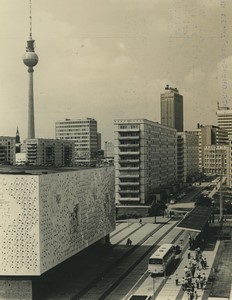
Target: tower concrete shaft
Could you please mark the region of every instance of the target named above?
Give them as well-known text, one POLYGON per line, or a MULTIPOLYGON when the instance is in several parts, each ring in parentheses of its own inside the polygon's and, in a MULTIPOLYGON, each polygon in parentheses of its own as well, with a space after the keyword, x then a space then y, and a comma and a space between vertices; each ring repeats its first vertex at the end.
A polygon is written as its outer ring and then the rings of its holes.
POLYGON ((29 67, 28 69, 29 81, 28 98, 28 135, 28 139, 34 139, 35 137, 35 131, 34 114, 34 101, 33 84, 33 73, 34 71, 32 67, 29 67))

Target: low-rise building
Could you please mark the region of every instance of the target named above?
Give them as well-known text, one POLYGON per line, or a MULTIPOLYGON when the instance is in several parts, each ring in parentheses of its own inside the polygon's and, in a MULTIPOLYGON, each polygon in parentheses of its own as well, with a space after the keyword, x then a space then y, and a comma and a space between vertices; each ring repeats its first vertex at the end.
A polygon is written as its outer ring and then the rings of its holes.
POLYGON ((74 143, 71 141, 62 140, 54 139, 46 139, 39 138, 35 139, 28 139, 25 141, 26 155, 26 160, 27 164, 31 165, 40 166, 70 166, 73 164, 74 156, 74 143))
POLYGON ((15 137, 4 136, 0 136, 0 164, 9 164, 14 165, 15 163, 16 146, 15 145, 15 137))

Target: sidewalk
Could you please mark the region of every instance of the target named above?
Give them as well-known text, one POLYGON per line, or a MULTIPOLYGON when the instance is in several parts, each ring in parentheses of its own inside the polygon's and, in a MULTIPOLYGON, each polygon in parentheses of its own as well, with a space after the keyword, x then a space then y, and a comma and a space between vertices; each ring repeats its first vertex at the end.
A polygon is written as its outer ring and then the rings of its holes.
MULTIPOLYGON (((183 250, 181 259, 179 264, 177 268, 173 273, 173 274, 165 278, 161 276, 152 279, 147 272, 147 278, 143 284, 134 294, 137 295, 148 295, 152 296, 153 292, 152 289, 154 289, 155 295, 155 299, 164 300, 188 300, 188 295, 186 291, 183 291, 181 283, 181 279, 185 276, 184 267, 189 265, 188 257, 187 256, 188 241, 186 238, 183 243, 183 250), (175 278, 176 274, 178 274, 179 282, 176 286, 175 278)), ((219 247, 219 243, 218 241, 212 251, 203 251, 202 253, 203 257, 206 257, 208 266, 206 269, 201 271, 201 274, 205 273, 206 278, 208 279, 215 258, 219 247)), ((209 288, 211 283, 206 283, 206 290, 196 289, 198 296, 198 300, 208 299, 208 295, 205 299, 205 293, 209 288)), ((195 258, 195 251, 191 251, 191 256, 195 258)), ((195 284, 195 277, 193 281, 195 284)))

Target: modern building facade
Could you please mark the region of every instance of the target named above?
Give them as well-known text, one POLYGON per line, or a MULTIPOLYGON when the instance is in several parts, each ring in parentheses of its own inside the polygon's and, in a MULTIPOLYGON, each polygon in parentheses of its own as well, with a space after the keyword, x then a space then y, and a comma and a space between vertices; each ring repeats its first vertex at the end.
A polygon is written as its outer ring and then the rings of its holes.
POLYGON ((115 132, 115 155, 114 159, 115 169, 115 183, 116 203, 128 205, 143 205, 149 203, 151 195, 155 193, 163 186, 176 183, 177 179, 177 159, 176 136, 176 130, 145 119, 133 119, 125 120, 114 120, 115 132))
POLYGON ((0 136, 0 164, 9 164, 14 165, 15 163, 16 148, 15 137, 4 136, 0 136))
POLYGON ((177 88, 171 88, 168 84, 165 88, 165 92, 161 94, 161 124, 169 127, 174 128, 179 132, 183 132, 184 128, 183 113, 183 96, 179 94, 179 92, 177 88))
POLYGON ((199 155, 198 144, 198 136, 190 132, 184 131, 186 132, 178 132, 177 135, 177 170, 178 182, 182 183, 191 182, 195 180, 199 175, 199 158, 198 153, 199 155))
POLYGON ((58 171, 46 169, 46 173, 38 169, 29 170, 25 168, 19 174, 18 169, 12 170, 8 173, 0 173, 1 200, 3 204, 0 210, 0 226, 1 230, 0 249, 0 272, 1 278, 0 282, 2 299, 18 299, 19 295, 21 299, 32 299, 29 292, 32 290, 33 278, 46 272, 91 245, 101 240, 107 242, 109 235, 115 228, 114 167, 93 168, 69 171, 58 171))
POLYGON ((70 141, 54 139, 28 139, 25 141, 26 153, 26 161, 28 165, 41 166, 72 166, 74 159, 74 142, 70 141))
POLYGON ((232 110, 228 107, 219 107, 219 105, 218 104, 218 109, 216 115, 217 113, 217 123, 220 128, 225 129, 228 133, 228 135, 231 139, 232 137, 232 110))
POLYGON ((84 119, 66 119, 61 121, 57 121, 55 125, 55 131, 57 139, 68 140, 73 141, 75 146, 75 151, 74 162, 77 164, 84 164, 88 165, 95 164, 97 160, 98 150, 98 143, 97 124, 97 120, 90 118, 84 119))
POLYGON ((204 152, 205 146, 216 145, 223 145, 228 143, 228 132, 224 129, 214 125, 204 125, 198 124, 195 133, 198 137, 199 143, 199 169, 202 173, 204 170, 204 152))
POLYGON ((205 146, 204 149, 204 173, 208 175, 215 175, 228 176, 229 149, 229 145, 225 145, 217 145, 205 146))

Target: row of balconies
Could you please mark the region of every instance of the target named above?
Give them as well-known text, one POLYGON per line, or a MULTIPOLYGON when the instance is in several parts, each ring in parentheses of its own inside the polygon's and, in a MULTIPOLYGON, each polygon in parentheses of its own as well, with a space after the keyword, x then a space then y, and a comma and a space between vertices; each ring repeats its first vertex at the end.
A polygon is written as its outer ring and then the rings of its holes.
POLYGON ((137 201, 135 202, 140 201, 140 197, 130 197, 126 196, 128 197, 120 197, 118 200, 122 202, 125 201, 137 201))
POLYGON ((140 147, 140 144, 138 143, 133 144, 129 143, 130 144, 126 143, 128 144, 119 144, 119 148, 125 148, 136 147, 140 147))
POLYGON ((119 176, 119 179, 128 178, 139 178, 140 176, 140 174, 122 174, 122 172, 119 176))
POLYGON ((140 139, 140 136, 119 136, 118 138, 119 142, 121 140, 136 140, 140 139))
POLYGON ((140 185, 140 182, 121 182, 120 181, 119 186, 136 186, 140 185))

